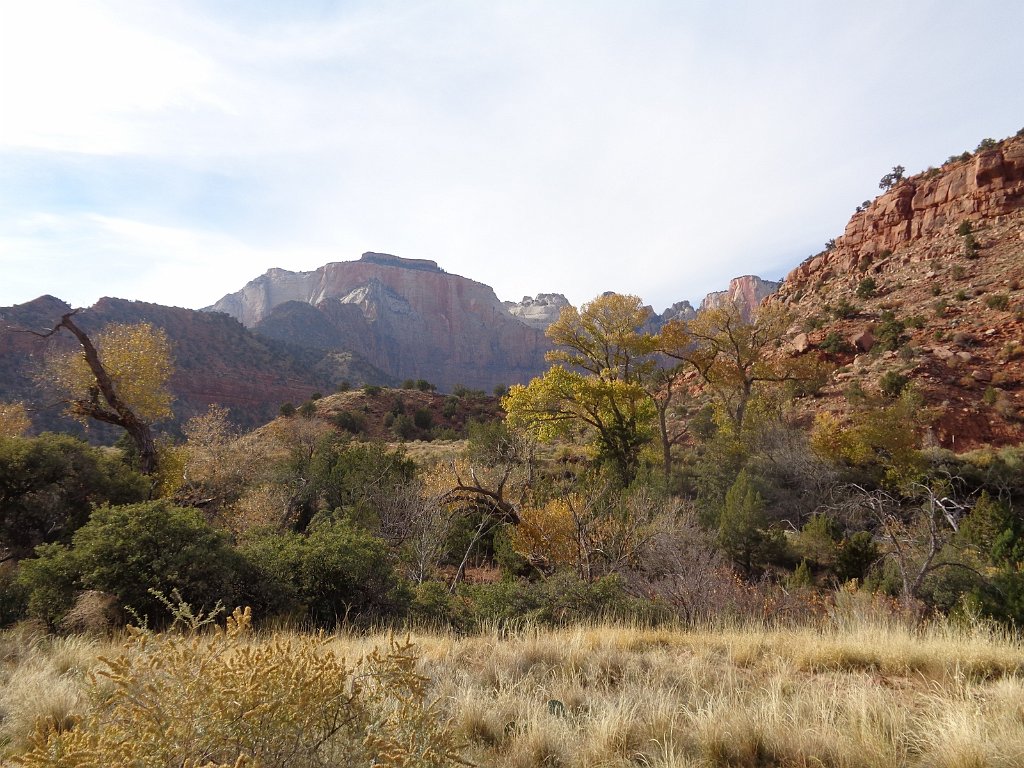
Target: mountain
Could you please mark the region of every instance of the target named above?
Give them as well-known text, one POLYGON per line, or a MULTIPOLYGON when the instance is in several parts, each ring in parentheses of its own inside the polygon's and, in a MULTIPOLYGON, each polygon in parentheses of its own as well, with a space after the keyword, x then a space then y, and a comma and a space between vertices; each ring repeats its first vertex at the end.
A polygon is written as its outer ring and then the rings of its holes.
POLYGON ((551 348, 538 323, 531 325, 514 316, 487 285, 444 272, 434 261, 410 259, 370 252, 357 261, 331 263, 309 273, 272 269, 206 310, 227 313, 263 337, 322 350, 349 350, 395 379, 424 379, 448 391, 460 385, 485 389, 529 380, 548 368, 543 355, 551 348))
MULTIPOLYGON (((355 385, 368 381, 381 384, 391 383, 390 377, 349 353, 330 354, 258 336, 227 315, 109 298, 105 298, 76 316, 80 325, 91 333, 112 322, 127 323, 149 322, 165 330, 171 342, 175 370, 168 385, 175 396, 172 428, 216 403, 229 407, 234 421, 245 427, 254 427, 271 419, 283 402, 301 402, 317 391, 333 391, 343 379, 355 385)), ((67 333, 45 339, 31 333, 49 331, 71 307, 54 297, 44 296, 22 305, 0 308, 0 400, 23 400, 32 405, 34 427, 38 430, 51 429, 76 431, 76 425, 62 414, 62 406, 35 382, 42 360, 51 350, 75 346, 67 333)))
POLYGON ((883 375, 903 376, 911 381, 935 416, 930 437, 941 446, 963 450, 983 444, 1015 444, 1024 440, 1024 153, 1024 132, 1000 142, 987 141, 975 152, 953 157, 941 166, 901 180, 878 197, 859 206, 843 232, 827 250, 806 260, 789 274, 773 300, 783 302, 796 313, 794 349, 826 355, 841 367, 812 407, 842 413, 854 409, 857 391, 878 392, 883 375))
POLYGON ((768 281, 754 275, 746 275, 731 279, 727 290, 708 293, 699 305, 698 311, 717 308, 731 302, 739 306, 743 317, 749 321, 752 314, 765 298, 779 290, 781 283, 774 281, 768 281))

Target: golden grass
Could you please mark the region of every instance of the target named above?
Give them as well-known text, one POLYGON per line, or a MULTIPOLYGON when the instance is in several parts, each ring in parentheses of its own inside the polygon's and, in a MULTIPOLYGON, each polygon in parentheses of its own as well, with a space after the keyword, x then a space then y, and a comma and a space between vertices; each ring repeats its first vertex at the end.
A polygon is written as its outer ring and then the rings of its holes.
MULTIPOLYGON (((963 629, 940 624, 916 630, 883 624, 860 624, 837 629, 680 629, 613 626, 580 626, 557 630, 528 629, 463 637, 441 633, 414 633, 420 671, 434 681, 429 691, 464 747, 463 755, 476 765, 509 768, 772 766, 859 768, 910 766, 952 768, 1024 766, 1024 644, 1008 634, 985 627, 963 629)), ((9 755, 24 745, 34 715, 82 714, 83 671, 104 647, 99 641, 37 639, 35 645, 0 671, 0 735, 9 738, 9 755), (15 699, 33 702, 18 709, 15 699)), ((384 635, 341 634, 328 645, 339 657, 355 659, 388 642, 384 635)), ((269 635, 254 637, 253 643, 275 642, 269 635)))

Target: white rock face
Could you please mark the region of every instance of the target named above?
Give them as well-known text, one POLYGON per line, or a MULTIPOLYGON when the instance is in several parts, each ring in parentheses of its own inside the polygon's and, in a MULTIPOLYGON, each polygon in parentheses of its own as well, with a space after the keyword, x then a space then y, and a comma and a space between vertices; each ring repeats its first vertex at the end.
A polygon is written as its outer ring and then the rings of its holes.
POLYGON ((514 316, 529 326, 543 331, 553 322, 558 319, 562 309, 571 305, 564 295, 552 293, 542 293, 534 297, 524 296, 521 302, 504 302, 505 308, 514 316))

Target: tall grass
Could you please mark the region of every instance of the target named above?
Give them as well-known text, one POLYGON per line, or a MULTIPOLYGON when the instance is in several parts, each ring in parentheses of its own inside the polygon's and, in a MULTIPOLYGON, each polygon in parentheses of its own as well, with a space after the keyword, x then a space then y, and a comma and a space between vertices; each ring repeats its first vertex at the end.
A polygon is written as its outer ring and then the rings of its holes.
MULTIPOLYGON (((464 637, 440 632, 413 633, 418 671, 432 680, 428 691, 437 725, 462 744, 461 755, 477 765, 499 768, 741 766, 929 767, 956 768, 1024 766, 1024 646, 1015 636, 987 625, 957 626, 945 622, 912 627, 889 622, 847 620, 816 628, 711 627, 686 629, 609 625, 577 626, 554 630, 526 627, 464 637)), ((0 728, 9 758, 24 749, 40 720, 65 717, 64 728, 89 715, 84 671, 94 666, 97 653, 111 653, 110 646, 98 641, 36 638, 0 672, 0 728), (36 693, 53 683, 52 697, 36 693)), ((356 659, 389 642, 385 635, 338 634, 323 647, 339 658, 356 659)), ((287 642, 289 635, 267 633, 247 640, 255 646, 287 642)))

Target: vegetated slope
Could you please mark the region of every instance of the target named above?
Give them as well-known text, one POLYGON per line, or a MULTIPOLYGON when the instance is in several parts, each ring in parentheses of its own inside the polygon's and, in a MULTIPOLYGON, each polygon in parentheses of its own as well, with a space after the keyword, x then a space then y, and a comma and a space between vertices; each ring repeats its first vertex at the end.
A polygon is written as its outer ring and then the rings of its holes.
POLYGON ((815 407, 844 413, 853 408, 861 391, 878 394, 883 375, 890 389, 899 384, 898 375, 910 381, 935 413, 929 438, 944 447, 965 450, 981 444, 1006 445, 1024 441, 1024 166, 1024 134, 951 159, 941 166, 905 179, 859 208, 832 246, 790 272, 775 299, 791 307, 799 319, 794 329, 793 352, 822 354, 841 366, 815 407))
MULTIPOLYGON (((175 370, 169 385, 176 399, 173 406, 175 416, 170 428, 218 403, 230 409, 233 420, 243 427, 253 427, 273 418, 282 402, 300 402, 316 391, 332 391, 343 379, 355 384, 366 382, 389 383, 389 377, 350 354, 329 355, 324 352, 257 336, 228 315, 108 298, 77 315, 80 323, 87 331, 95 331, 107 324, 148 322, 165 330, 172 343, 175 370)), ((35 376, 47 352, 56 348, 71 348, 74 341, 65 333, 46 340, 25 331, 45 332, 53 327, 70 307, 54 297, 41 297, 29 303, 0 309, 0 400, 23 400, 31 405, 34 429, 75 431, 75 425, 62 414, 62 407, 55 396, 37 385, 35 376)))
POLYGON ((426 379, 446 391, 461 385, 489 390, 495 386, 525 382, 548 367, 543 356, 550 346, 541 329, 528 326, 512 315, 487 285, 444 272, 432 261, 405 259, 385 254, 365 253, 359 261, 330 263, 312 272, 297 273, 273 268, 235 293, 224 297, 209 309, 226 312, 261 335, 319 349, 353 352, 395 379, 426 379))
MULTIPOLYGON (((479 391, 460 389, 452 395, 412 388, 370 387, 332 394, 313 401, 305 416, 328 422, 339 430, 351 433, 359 439, 386 440, 431 440, 437 437, 452 438, 462 436, 470 422, 485 423, 504 418, 499 399, 479 391)), ((292 418, 304 418, 301 413, 292 418)))

